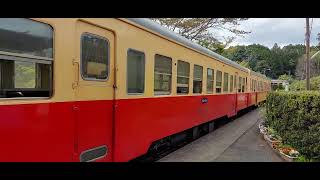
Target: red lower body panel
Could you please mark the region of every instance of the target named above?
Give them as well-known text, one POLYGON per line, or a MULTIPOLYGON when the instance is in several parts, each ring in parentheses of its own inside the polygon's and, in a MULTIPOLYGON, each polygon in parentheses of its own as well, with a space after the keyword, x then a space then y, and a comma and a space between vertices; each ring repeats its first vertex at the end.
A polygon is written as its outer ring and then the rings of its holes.
POLYGON ((0 105, 0 142, 2 146, 0 153, 0 161, 78 161, 78 156, 81 151, 98 145, 102 142, 108 145, 108 156, 98 161, 127 161, 137 157, 146 153, 151 143, 162 138, 182 131, 217 118, 224 116, 234 116, 238 110, 248 107, 248 94, 222 94, 220 95, 198 96, 183 96, 116 100, 115 103, 114 121, 113 116, 112 101, 96 101, 66 102, 39 104, 15 105, 0 105), (77 114, 74 109, 75 104, 78 107, 77 114))
POLYGON ((84 101, 82 102, 70 102, 48 103, 37 104, 15 105, 4 105, 0 106, 0 142, 1 146, 0 155, 0 161, 51 161, 79 161, 79 156, 82 151, 92 148, 96 146, 106 144, 109 148, 109 155, 102 159, 104 161, 112 161, 112 145, 112 101, 84 101), (74 105, 79 109, 75 115, 74 105))
POLYGON ((120 100, 117 101, 116 117, 115 156, 115 161, 127 161, 143 154, 147 151, 152 142, 162 138, 214 119, 230 114, 235 114, 235 94, 229 95, 194 96, 169 97, 159 98, 132 99, 120 100), (201 102, 202 98, 207 98, 208 102, 204 104, 201 102))
POLYGON ((72 157, 74 144, 74 117, 72 113, 72 107, 71 103, 50 103, 46 104, 36 104, 0 106, 0 142, 1 146, 0 155, 0 161, 72 161, 72 157))
POLYGON ((253 93, 248 93, 248 106, 252 106, 256 104, 256 99, 257 95, 254 91, 253 93))
POLYGON ((248 108, 248 93, 244 93, 240 94, 237 94, 237 111, 239 111, 246 108, 247 106, 248 108))

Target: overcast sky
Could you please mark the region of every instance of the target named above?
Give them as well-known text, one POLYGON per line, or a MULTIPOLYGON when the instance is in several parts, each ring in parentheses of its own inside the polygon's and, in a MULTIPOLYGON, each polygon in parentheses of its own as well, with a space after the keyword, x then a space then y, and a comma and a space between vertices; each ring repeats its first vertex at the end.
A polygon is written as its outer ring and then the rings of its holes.
MULTIPOLYGON (((252 18, 242 23, 239 28, 247 31, 251 31, 251 33, 242 38, 243 37, 239 37, 230 45, 246 45, 255 43, 264 45, 270 48, 276 43, 282 47, 289 44, 304 44, 305 32, 305 18, 252 18)), ((315 45, 318 43, 317 39, 317 35, 320 31, 320 18, 314 18, 312 23, 311 40, 310 38, 311 45, 315 45)), ((312 21, 310 17, 310 26, 312 21)))

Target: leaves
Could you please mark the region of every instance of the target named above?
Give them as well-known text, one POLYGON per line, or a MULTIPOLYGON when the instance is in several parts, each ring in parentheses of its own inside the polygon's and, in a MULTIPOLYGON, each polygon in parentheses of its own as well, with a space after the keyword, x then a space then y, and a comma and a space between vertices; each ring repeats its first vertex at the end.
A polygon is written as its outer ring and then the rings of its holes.
POLYGON ((198 43, 203 46, 215 52, 222 53, 223 49, 231 43, 236 37, 251 33, 237 28, 241 22, 246 20, 249 18, 151 18, 151 20, 157 22, 161 25, 185 37, 186 38, 198 43), (216 33, 222 30, 227 31, 232 36, 220 36, 216 33))
MULTIPOLYGON (((295 80, 295 82, 294 80, 290 86, 290 90, 295 91, 307 90, 306 89, 306 80, 295 80)), ((310 78, 311 91, 312 90, 320 90, 320 76, 316 76, 318 77, 314 77, 310 78)))
MULTIPOLYGON (((233 46, 225 49, 222 55, 234 61, 238 62, 247 61, 250 69, 254 70, 266 75, 271 78, 276 79, 280 76, 286 74, 291 76, 294 78, 304 79, 300 78, 305 71, 304 67, 304 63, 305 57, 304 58, 305 50, 305 46, 301 44, 294 45, 290 44, 281 48, 276 42, 270 50, 269 48, 259 44, 253 44, 245 46, 233 46)), ((312 76, 320 75, 320 52, 319 55, 312 59, 311 68, 311 72, 312 76)), ((316 47, 312 45, 311 50, 312 50, 311 54, 312 56, 316 52, 316 47)))

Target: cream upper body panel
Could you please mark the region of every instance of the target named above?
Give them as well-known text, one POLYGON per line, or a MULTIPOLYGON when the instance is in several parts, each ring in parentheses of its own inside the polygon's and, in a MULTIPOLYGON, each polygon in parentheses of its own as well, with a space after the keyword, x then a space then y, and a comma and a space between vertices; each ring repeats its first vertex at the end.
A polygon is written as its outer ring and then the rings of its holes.
MULTIPOLYGON (((101 94, 95 94, 94 100, 142 98, 160 97, 173 96, 177 95, 176 91, 177 85, 177 62, 180 60, 190 63, 189 89, 189 93, 183 96, 203 95, 207 94, 206 90, 207 84, 207 68, 214 69, 214 90, 216 82, 216 74, 217 70, 221 71, 229 74, 229 80, 228 87, 230 87, 230 75, 233 75, 238 85, 239 76, 243 78, 247 78, 247 93, 250 86, 249 71, 237 68, 184 45, 149 29, 149 30, 139 25, 124 19, 104 18, 34 18, 33 20, 48 24, 53 28, 53 47, 54 51, 53 58, 53 94, 51 98, 0 99, 0 104, 16 104, 58 102, 73 101, 90 100, 91 99, 76 96, 76 89, 72 87, 79 75, 79 67, 75 67, 74 62, 78 60, 79 36, 77 32, 77 23, 81 21, 112 33, 114 38, 113 42, 112 57, 113 64, 109 71, 109 79, 111 78, 115 85, 115 94, 106 96, 101 94), (127 55, 128 49, 132 49, 144 52, 145 56, 145 84, 144 93, 133 95, 127 95, 127 55), (167 95, 155 96, 153 88, 154 86, 154 59, 156 54, 166 56, 172 58, 172 67, 171 94, 167 95), (198 94, 193 94, 192 89, 193 71, 194 65, 203 66, 202 93, 198 94)), ((236 90, 232 92, 223 92, 220 94, 232 93, 236 93, 236 90)), ((94 85, 94 81, 88 84, 94 85)), ((90 89, 86 93, 91 94, 90 89)), ((232 86, 236 89, 236 84, 232 86)))

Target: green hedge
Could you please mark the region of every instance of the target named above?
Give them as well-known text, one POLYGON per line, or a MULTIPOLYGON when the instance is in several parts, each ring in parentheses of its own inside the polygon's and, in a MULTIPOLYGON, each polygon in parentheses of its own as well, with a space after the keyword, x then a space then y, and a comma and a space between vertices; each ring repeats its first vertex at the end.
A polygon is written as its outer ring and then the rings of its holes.
POLYGON ((303 91, 298 92, 274 92, 270 93, 267 97, 266 106, 266 125, 271 127, 281 136, 284 143, 290 145, 295 148, 303 155, 308 158, 314 158, 320 156, 320 93, 313 91, 309 92, 303 91))

